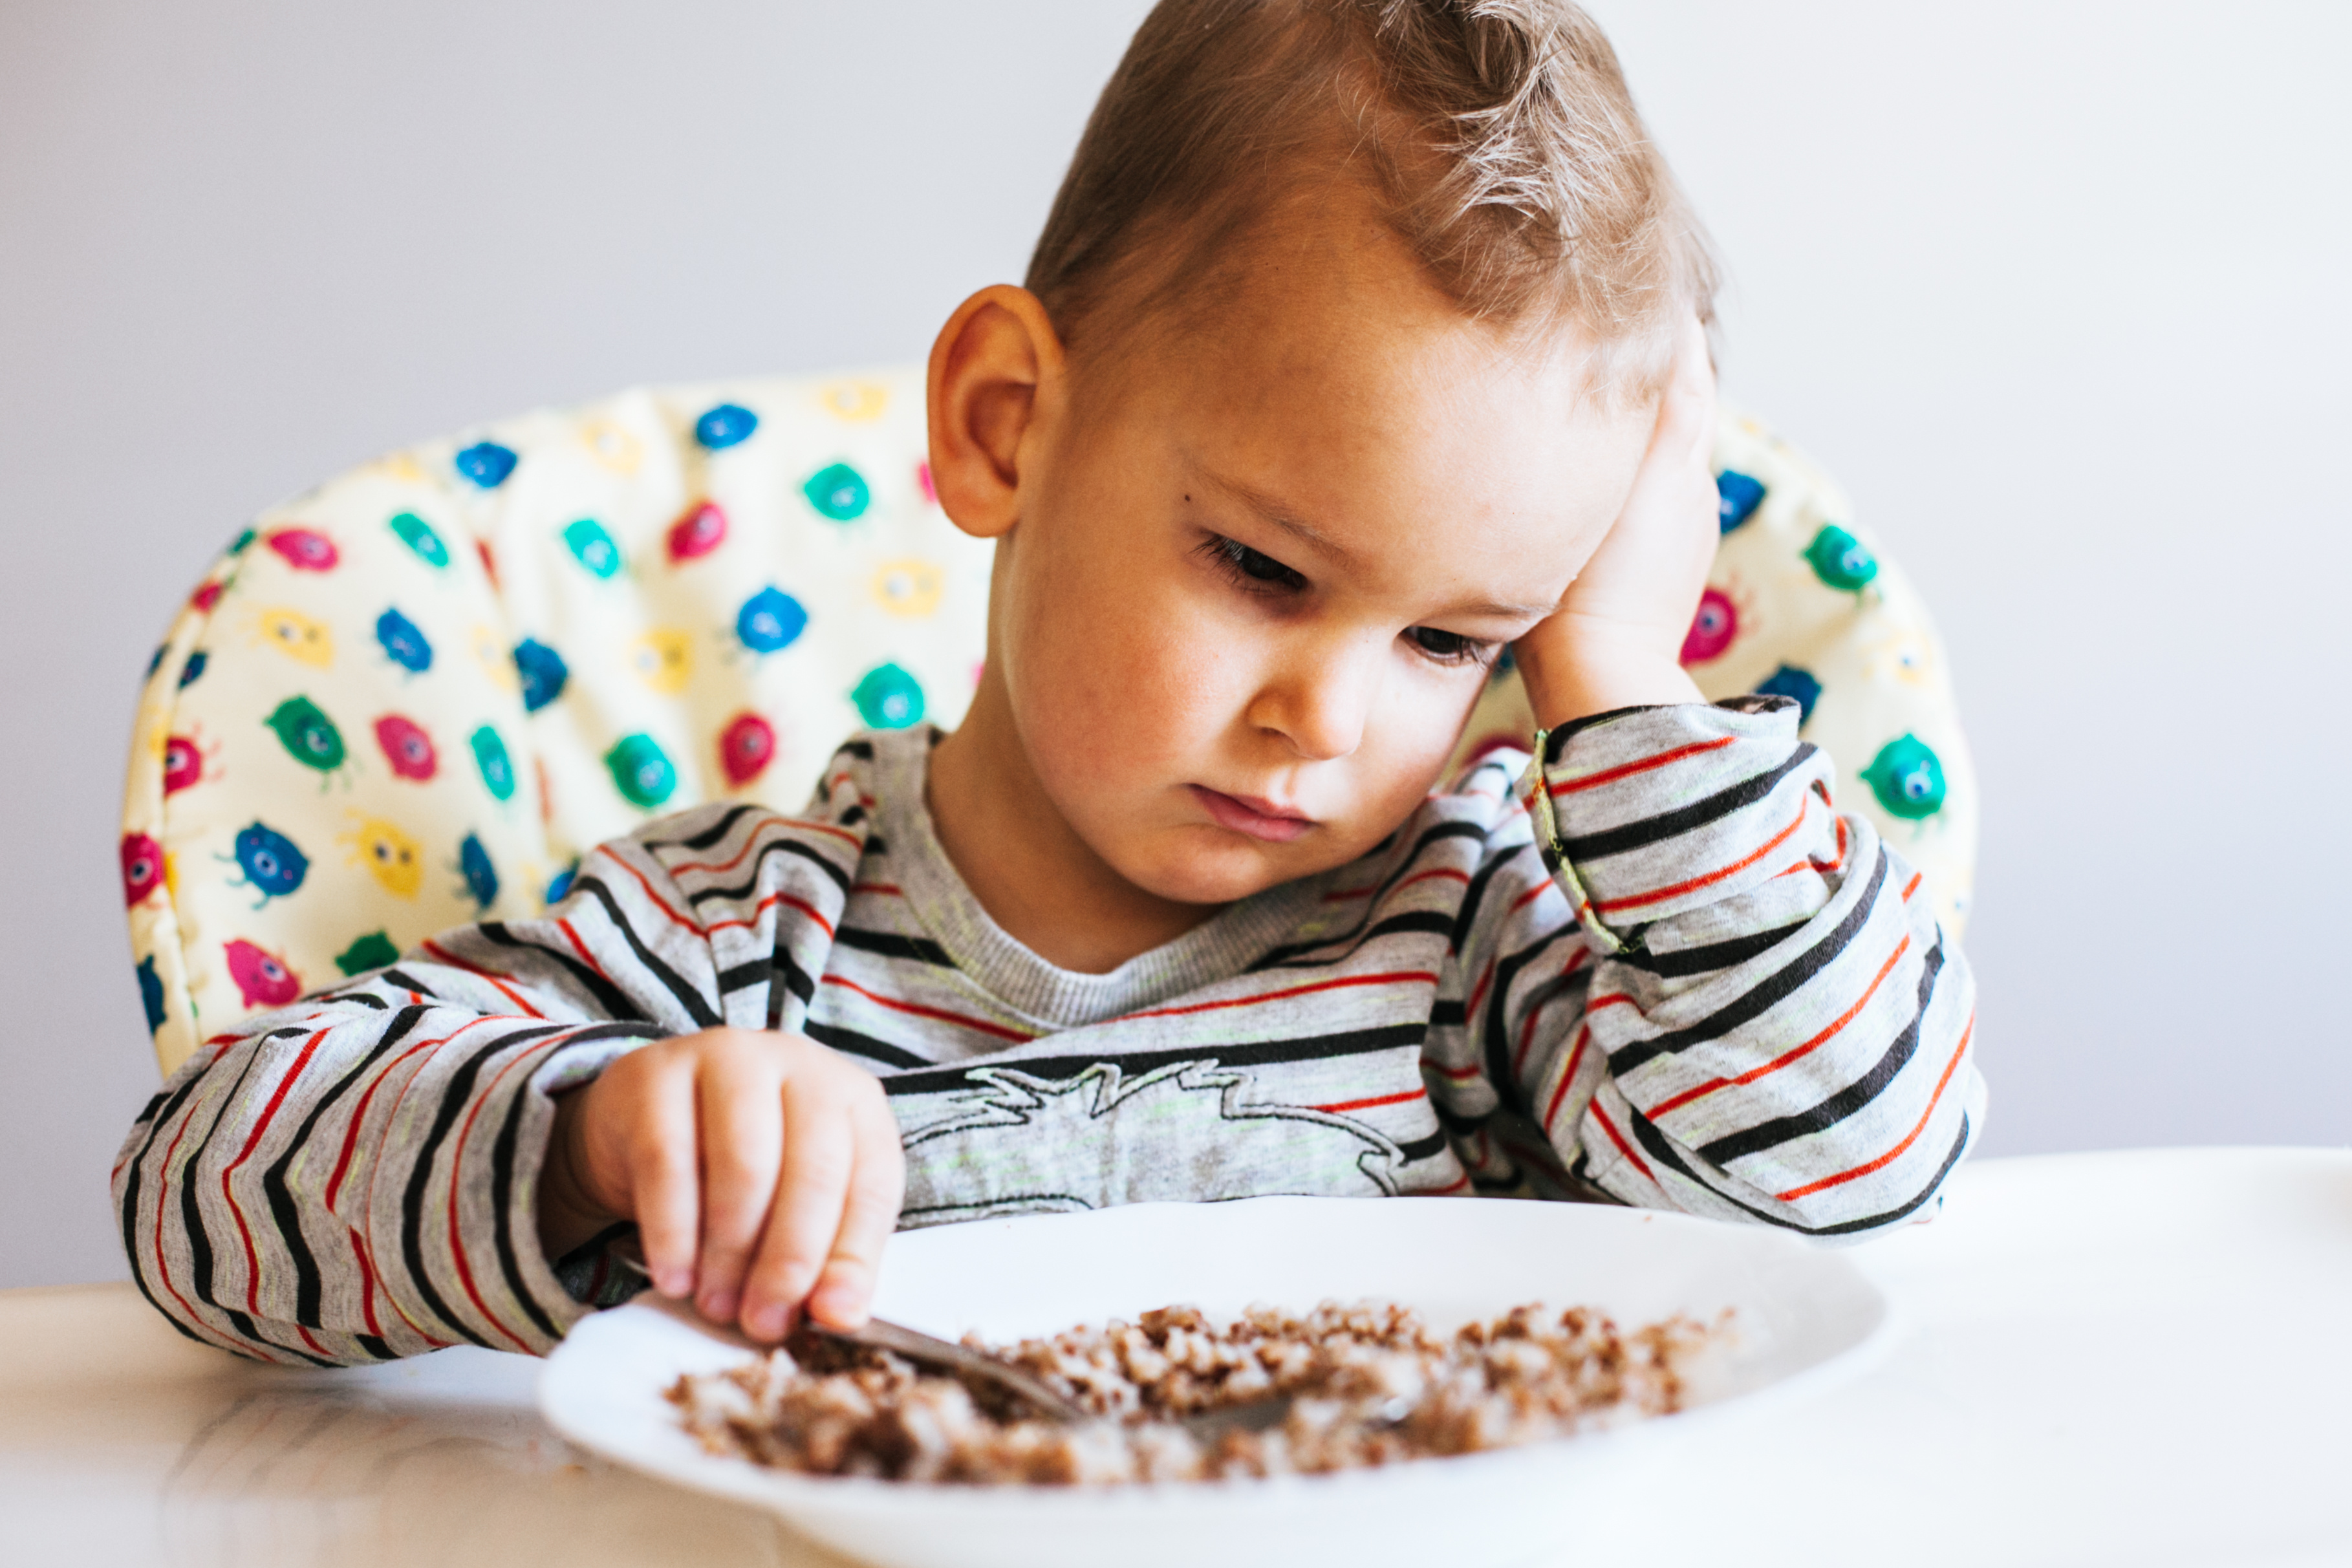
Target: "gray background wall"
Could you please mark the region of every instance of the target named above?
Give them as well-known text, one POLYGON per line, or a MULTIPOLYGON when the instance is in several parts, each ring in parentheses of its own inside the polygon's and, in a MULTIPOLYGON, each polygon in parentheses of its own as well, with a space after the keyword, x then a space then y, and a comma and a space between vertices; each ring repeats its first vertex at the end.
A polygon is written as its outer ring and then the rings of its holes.
MULTIPOLYGON (((1603 0, 1635 89, 1732 264, 1727 391, 1825 462, 1931 595, 1945 626, 1988 797, 1976 925, 1992 1155, 2162 1142, 2352 1142, 2352 1036, 2336 994, 2345 963, 2347 724, 2330 701, 2347 574, 2347 392, 2351 10, 2326 4, 1891 6, 1870 0, 1603 0)), ((155 1082, 120 915, 113 823, 135 685, 150 647, 209 554, 262 505, 389 445, 487 417, 647 382, 914 358, 963 292, 1017 275, 1087 107, 1143 7, 1133 0, 930 0, 846 5, 806 0, 0 1, 0 524, 10 565, 0 639, 0 1286, 120 1276, 104 1184, 120 1134, 155 1082)))

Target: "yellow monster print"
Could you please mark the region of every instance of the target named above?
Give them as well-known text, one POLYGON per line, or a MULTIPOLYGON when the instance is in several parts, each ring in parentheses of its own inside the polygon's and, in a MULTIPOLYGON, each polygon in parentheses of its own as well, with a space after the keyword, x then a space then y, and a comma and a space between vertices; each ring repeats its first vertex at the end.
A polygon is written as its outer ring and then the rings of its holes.
POLYGON ((514 692, 520 690, 520 677, 512 655, 488 624, 477 623, 468 634, 469 647, 478 664, 494 685, 504 691, 514 692))
POLYGON ((927 618, 936 613, 944 587, 944 572, 936 563, 919 558, 904 558, 885 562, 876 571, 870 585, 874 599, 887 612, 910 619, 927 618))
POLYGON ((888 401, 888 389, 876 383, 844 382, 828 384, 819 392, 819 401, 827 412, 843 420, 852 422, 867 422, 880 417, 888 401))
POLYGON ((628 651, 629 667, 648 688, 659 695, 675 695, 685 689, 693 669, 693 649, 690 632, 676 628, 656 628, 633 641, 628 651))
POLYGON ((334 653, 333 635, 329 626, 289 607, 273 607, 258 611, 255 628, 257 637, 299 662, 322 670, 331 666, 334 653))
POLYGON ((616 422, 603 417, 584 421, 580 429, 581 438, 595 460, 609 471, 625 477, 635 475, 640 465, 643 454, 642 444, 635 435, 616 422))
POLYGON ((362 818, 352 830, 338 836, 340 841, 352 846, 354 863, 364 865, 382 886, 397 897, 413 900, 420 889, 424 867, 417 841, 389 821, 379 818, 362 818))

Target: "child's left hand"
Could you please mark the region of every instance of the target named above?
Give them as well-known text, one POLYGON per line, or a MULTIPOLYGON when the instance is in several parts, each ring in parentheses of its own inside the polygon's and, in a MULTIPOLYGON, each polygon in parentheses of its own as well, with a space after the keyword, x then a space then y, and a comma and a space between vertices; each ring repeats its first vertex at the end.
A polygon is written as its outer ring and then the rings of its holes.
POLYGON ((1547 728, 1620 706, 1704 701, 1679 661, 1720 538, 1717 493, 1710 463, 1716 425, 1715 382, 1703 327, 1695 317, 1685 322, 1646 453, 1620 515, 1555 612, 1515 644, 1515 653, 1539 727, 1547 728))

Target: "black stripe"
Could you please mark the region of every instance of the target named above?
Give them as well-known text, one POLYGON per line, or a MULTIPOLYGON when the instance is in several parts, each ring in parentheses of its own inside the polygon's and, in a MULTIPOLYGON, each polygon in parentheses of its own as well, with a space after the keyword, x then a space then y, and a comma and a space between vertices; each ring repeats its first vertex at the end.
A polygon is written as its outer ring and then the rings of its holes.
POLYGON ((835 824, 845 828, 854 827, 866 821, 867 813, 865 807, 861 805, 853 805, 835 819, 835 824))
POLYGON ((712 899, 740 900, 750 896, 759 887, 761 874, 770 858, 778 852, 795 855, 814 864, 846 895, 852 884, 852 876, 810 845, 793 839, 778 839, 762 846, 751 863, 750 874, 740 883, 726 886, 707 887, 688 896, 688 904, 697 907, 712 899))
POLYGON ((136 1238, 139 1201, 142 1182, 141 1166, 154 1149, 157 1135, 187 1100, 204 1075, 200 1071, 182 1082, 175 1092, 156 1093, 140 1120, 150 1124, 150 1130, 139 1151, 126 1164, 126 1181, 121 1209, 123 1241, 135 1284, 152 1306, 184 1335, 208 1346, 216 1342, 201 1334, 167 1310, 149 1284, 136 1238))
MULTIPOLYGON (((932 1060, 850 1030, 812 1020, 803 1022, 801 1032, 811 1040, 835 1050, 901 1069, 927 1068, 935 1065, 932 1060)), ((895 1081, 884 1078, 886 1087, 895 1081)))
POLYGON ((1689 832, 1768 798, 1782 780, 1810 760, 1818 749, 1810 742, 1800 742, 1783 764, 1679 809, 1591 834, 1564 837, 1561 844, 1570 861, 1580 863, 1622 853, 1689 832))
POLYGON ((375 1044, 311 1108, 279 1156, 263 1171, 262 1185, 276 1228, 287 1244, 297 1279, 295 1321, 308 1327, 322 1328, 322 1274, 302 1233, 300 1210, 292 1197, 287 1177, 292 1162, 309 1150, 310 1139, 321 1119, 369 1069, 414 1029, 429 1009, 419 1004, 408 1004, 392 1015, 383 1027, 375 1044))
POLYGON ((587 963, 552 946, 517 936, 504 922, 482 922, 475 928, 488 940, 502 946, 530 951, 551 959, 593 997, 601 1009, 610 1018, 641 1019, 646 1016, 625 992, 587 963))
POLYGON ((1610 1053, 1611 1073, 1621 1078, 1660 1056, 1720 1040, 1799 990, 1812 977, 1843 953, 1875 912, 1890 863, 1882 845, 1870 880, 1846 915, 1811 948, 1709 1016, 1682 1029, 1625 1045, 1610 1053))
POLYGON ((368 990, 320 992, 310 999, 323 1003, 352 1003, 378 1010, 389 1010, 391 1004, 368 990))
MULTIPOLYGON (((1276 947, 1255 962, 1247 972, 1288 966, 1286 961, 1294 956, 1369 939, 1378 932, 1366 930, 1383 895, 1414 866, 1422 853, 1433 843, 1458 837, 1486 838, 1489 830, 1476 822, 1451 821, 1424 830, 1385 878, 1366 896, 1364 918, 1348 932, 1314 942, 1293 944, 1276 947)), ((1359 860, 1369 860, 1395 840, 1394 834, 1359 860)))
POLYGON ((1449 1146, 1449 1137, 1442 1128, 1423 1138, 1402 1143, 1397 1145, 1402 1156, 1402 1164, 1413 1164, 1434 1156, 1449 1146))
POLYGON ((1720 1167, 1727 1167, 1731 1161, 1771 1148, 1795 1138, 1824 1131, 1867 1104, 1887 1087, 1914 1055, 1944 958, 1940 942, 1927 954, 1914 1016, 1869 1071, 1851 1084, 1806 1110, 1778 1117, 1703 1145, 1696 1152, 1720 1167))
POLYGON ((1527 844, 1515 847, 1507 852, 1489 859, 1474 875, 1466 889, 1449 937, 1449 951, 1458 955, 1463 951, 1471 934, 1486 893, 1500 872, 1533 846, 1527 844))
POLYGON ((722 998, 768 982, 773 974, 772 961, 765 959, 754 959, 718 971, 716 990, 722 998))
MULTIPOLYGON (((429 1309, 454 1332, 470 1343, 488 1349, 490 1344, 453 1312, 434 1286, 426 1271, 422 1248, 424 1199, 439 1146, 466 1108, 472 1084, 488 1061, 514 1045, 562 1031, 561 1025, 518 1030, 484 1045, 458 1065, 437 1093, 438 1103, 434 1122, 411 1160, 409 1177, 402 1200, 401 1254, 411 1281, 429 1309)), ((458 1246, 458 1238, 451 1237, 453 1252, 458 1246)))
POLYGON ((1432 1028, 1449 1027, 1461 1027, 1466 1024, 1465 1004, 1462 999, 1437 1000, 1433 1005, 1429 1020, 1432 1028))
POLYGON ((1388 916, 1349 936, 1276 947, 1248 967, 1248 972, 1262 972, 1280 968, 1331 967, 1346 963, 1373 941, 1388 936, 1416 933, 1449 936, 1453 927, 1453 916, 1441 911, 1410 911, 1388 916), (1322 958, 1307 958, 1299 956, 1328 948, 1343 942, 1350 944, 1341 951, 1322 958))
POLYGON ((911 937, 894 933, 855 928, 845 925, 837 931, 835 939, 835 946, 892 957, 908 959, 939 967, 954 967, 954 961, 939 943, 927 937, 911 937))
POLYGON ((1221 1067, 1254 1066, 1341 1058, 1422 1045, 1426 1025, 1416 1021, 1320 1036, 1246 1044, 1204 1045, 1161 1051, 1035 1058, 1000 1059, 943 1067, 925 1063, 931 1070, 883 1077, 885 1092, 897 1096, 982 1086, 967 1076, 976 1067, 1000 1067, 1047 1081, 1066 1081, 1099 1065, 1113 1065, 1130 1077, 1165 1066, 1195 1061, 1221 1067))
POLYGON ((875 754, 872 743, 860 739, 852 739, 842 743, 834 755, 837 757, 845 755, 869 763, 873 761, 875 754))
POLYGON ((1548 732, 1544 759, 1546 767, 1557 764, 1569 738, 1586 730, 1639 713, 1657 711, 1665 705, 1649 704, 1630 706, 1582 716, 1553 728, 1548 732))
POLYGON ((520 1123, 530 1092, 527 1079, 511 1094, 509 1107, 492 1146, 492 1203, 494 1217, 494 1248, 503 1277, 534 1326, 550 1341, 562 1337, 556 1324, 540 1304, 523 1280, 513 1236, 511 1208, 520 1123))
POLYGON ((1875 1228, 1907 1216, 1927 1202, 1965 1150, 1969 1134, 1969 1121, 1963 1112, 1959 1134, 1939 1168, 1916 1196, 1895 1208, 1875 1215, 1825 1227, 1809 1227, 1745 1203, 1698 1177, 1658 1129, 1629 1104, 1629 1120, 1637 1141, 1659 1161, 1723 1201, 1760 1220, 1801 1234, 1823 1236, 1856 1233, 1875 1228))
POLYGON ((384 1361, 400 1359, 384 1340, 375 1335, 357 1334, 352 1336, 360 1346, 374 1358, 384 1361))
POLYGON ((575 881, 573 893, 587 892, 594 896, 636 957, 664 986, 677 1001, 689 1019, 704 1028, 718 1027, 723 1020, 700 994, 646 946, 623 915, 610 887, 596 876, 582 876, 575 881))
POLYGON ((383 981, 416 993, 422 997, 440 1000, 435 992, 399 968, 387 968, 381 972, 380 977, 383 981))
POLYGON ((1742 937, 1665 953, 1647 949, 1624 951, 1612 956, 1612 961, 1664 978, 1684 978, 1737 966, 1765 952, 1811 924, 1809 920, 1801 919, 1784 925, 1742 937))
MULTIPOLYGON (((189 1244, 193 1274, 193 1292, 196 1300, 239 1319, 244 1317, 218 1301, 214 1291, 214 1257, 210 1238, 204 1227, 198 1196, 201 1184, 196 1172, 204 1154, 256 1064, 259 1052, 249 1041, 241 1047, 246 1056, 236 1078, 220 1098, 214 1121, 182 1165, 182 1224, 189 1244)), ((248 1332, 247 1337, 260 1340, 259 1334, 248 1332)))
POLYGON ((724 840, 742 817, 762 809, 752 804, 738 804, 726 810, 713 826, 682 840, 662 840, 649 839, 641 841, 641 847, 649 852, 657 852, 664 849, 681 848, 698 852, 709 849, 724 840))
POLYGON ((1581 927, 1570 919, 1497 963, 1486 1000, 1484 1052, 1488 1080, 1503 1104, 1525 1110, 1510 1061, 1509 1034, 1516 1020, 1507 1006, 1510 989, 1522 969, 1565 939, 1581 939, 1581 927))
POLYGON ((772 983, 767 1006, 767 1027, 774 1030, 782 1026, 784 999, 787 994, 798 999, 804 1010, 813 999, 815 988, 814 980, 798 963, 790 951, 786 939, 787 927, 780 922, 771 961, 772 972, 782 984, 772 983))

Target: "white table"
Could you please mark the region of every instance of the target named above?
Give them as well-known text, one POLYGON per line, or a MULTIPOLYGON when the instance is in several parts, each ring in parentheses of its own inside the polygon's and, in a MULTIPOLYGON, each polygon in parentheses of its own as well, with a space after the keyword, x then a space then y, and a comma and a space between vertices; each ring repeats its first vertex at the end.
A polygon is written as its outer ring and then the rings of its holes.
MULTIPOLYGON (((1643 1479, 1582 1519, 1583 1561, 1667 1566, 2096 1563, 2352 1564, 2352 1151, 2193 1149, 1979 1162, 1959 1172, 1944 1218, 1853 1253, 1897 1303, 1900 1337, 1875 1369, 1765 1427, 1727 1422, 1685 1450, 1710 1500, 1694 1507, 1686 1477, 1643 1479)), ((745 1510, 668 1490, 572 1450, 543 1426, 530 1403, 534 1362, 457 1349, 387 1367, 318 1373, 255 1367, 182 1340, 126 1285, 0 1292, 0 1563, 165 1564, 603 1568, 604 1563, 824 1564, 839 1562, 745 1510)))

